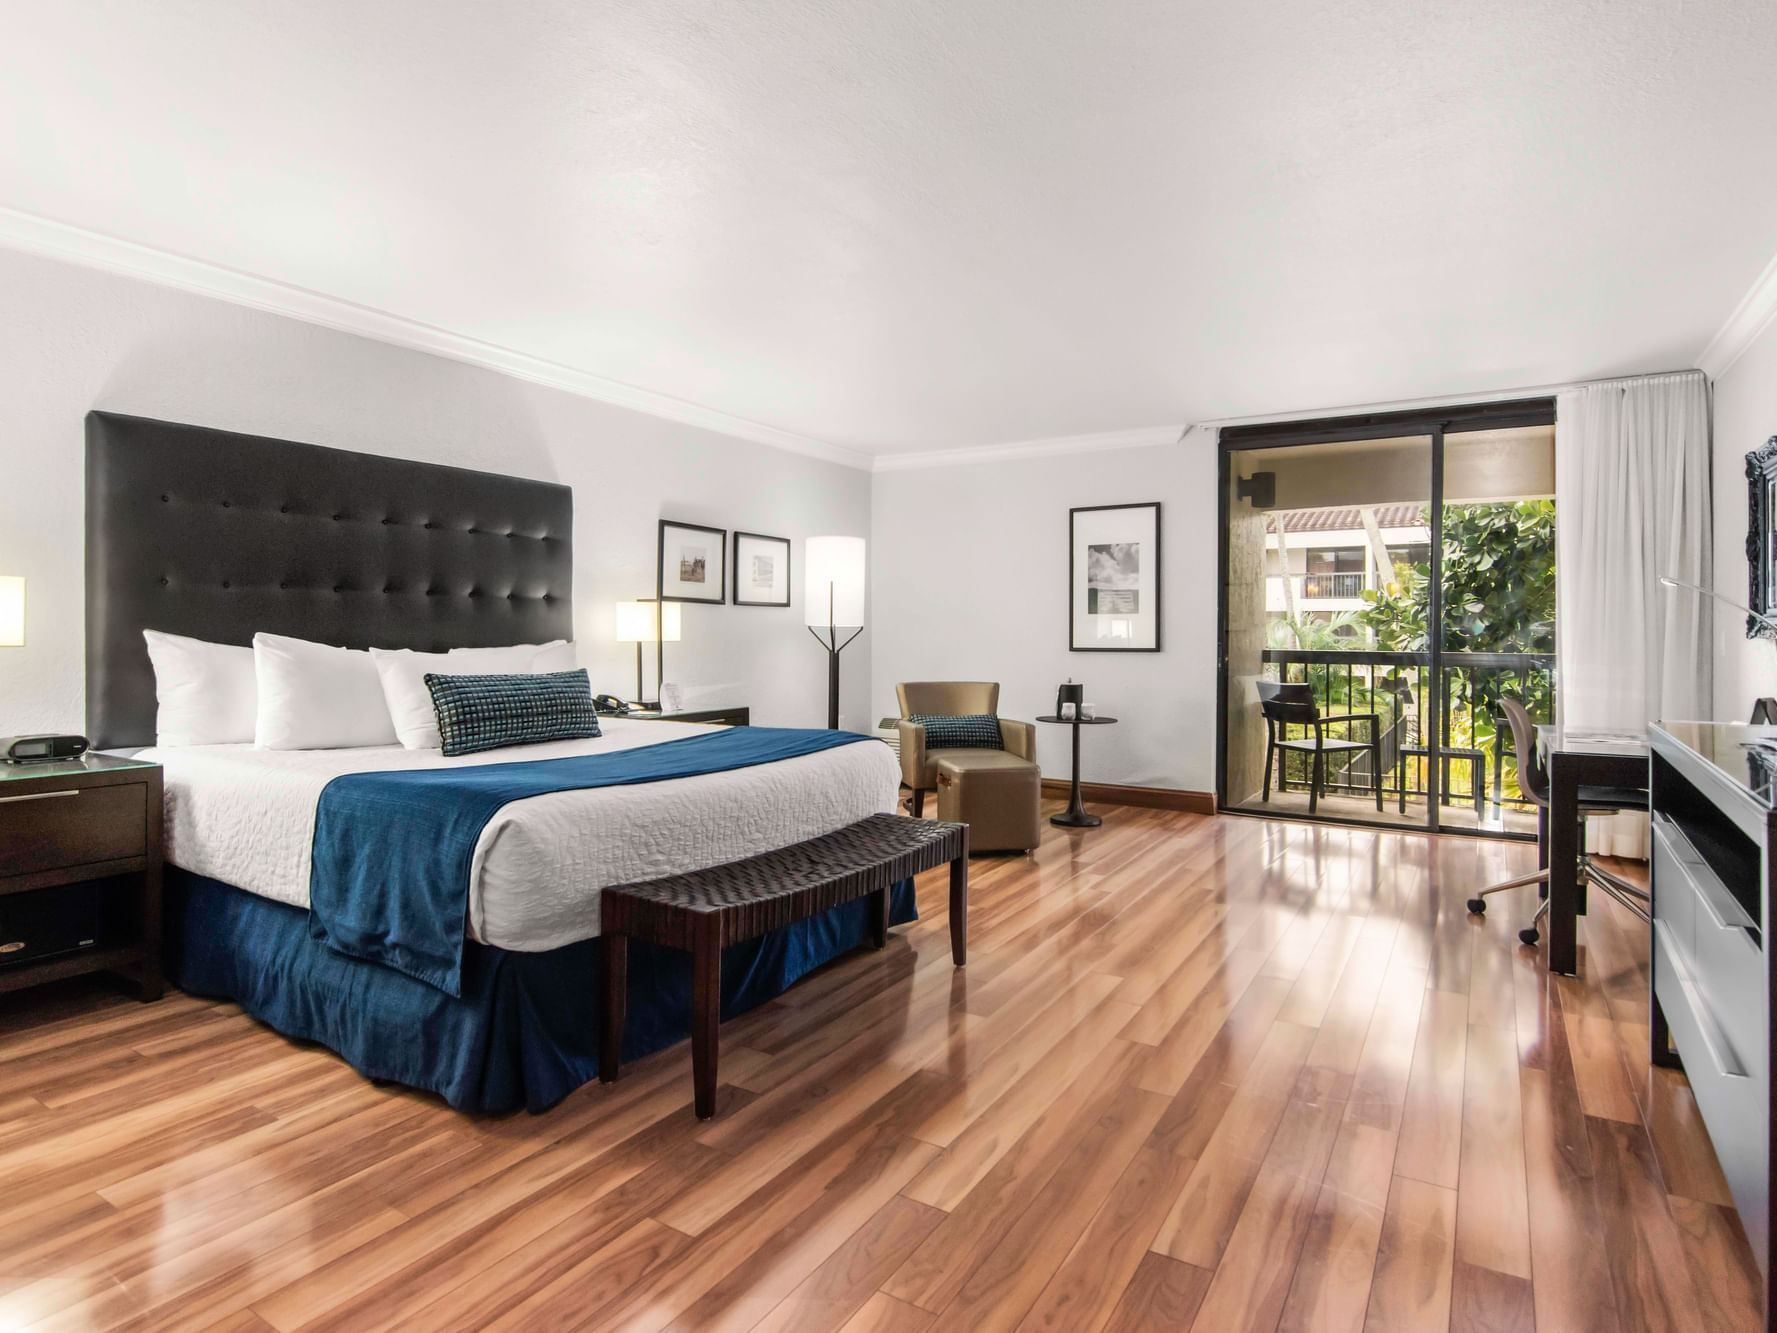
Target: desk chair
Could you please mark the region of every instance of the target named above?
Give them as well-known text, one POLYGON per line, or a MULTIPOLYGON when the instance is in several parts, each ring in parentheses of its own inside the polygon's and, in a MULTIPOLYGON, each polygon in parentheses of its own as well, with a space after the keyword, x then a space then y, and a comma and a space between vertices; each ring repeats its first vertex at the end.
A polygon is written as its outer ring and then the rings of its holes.
MULTIPOLYGON (((1519 784, 1522 791, 1539 809, 1539 850, 1546 861, 1540 831, 1545 825, 1550 812, 1548 773, 1535 737, 1534 723, 1520 700, 1504 695, 1499 704, 1509 723, 1519 764, 1519 784)), ((1578 807, 1582 833, 1587 815, 1648 808, 1648 794, 1643 790, 1581 786, 1578 807)), ((1595 865, 1583 852, 1580 858, 1582 877, 1645 921, 1649 919, 1649 896, 1633 885, 1595 865)), ((1537 872, 1485 888, 1467 902, 1469 912, 1478 915, 1485 913, 1487 896, 1536 883, 1542 885, 1541 899, 1531 925, 1518 933, 1523 944, 1536 945, 1540 937, 1539 927, 1549 908, 1547 885, 1549 872, 1546 866, 1537 872)))
MULTIPOLYGON (((1274 762, 1279 751, 1311 754, 1309 813, 1314 814, 1325 783, 1325 757, 1327 753, 1369 752, 1376 810, 1383 809, 1382 772, 1378 718, 1376 714, 1321 715, 1310 684, 1257 680, 1256 685, 1267 728, 1267 748, 1261 800, 1268 803, 1274 762), (1351 724, 1367 721, 1370 733, 1367 740, 1349 739, 1351 724), (1338 723, 1346 724, 1347 737, 1327 736, 1326 727, 1338 723), (1288 736, 1290 726, 1306 726, 1311 734, 1295 738, 1288 736)), ((1278 789, 1283 790, 1283 769, 1278 769, 1278 789)))

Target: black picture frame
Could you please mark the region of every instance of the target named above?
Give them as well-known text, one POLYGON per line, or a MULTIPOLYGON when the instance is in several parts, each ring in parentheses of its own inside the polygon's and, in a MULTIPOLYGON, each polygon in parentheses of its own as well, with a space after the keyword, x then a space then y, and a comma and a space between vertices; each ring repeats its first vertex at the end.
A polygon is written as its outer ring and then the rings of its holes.
MULTIPOLYGON (((1745 470, 1748 481, 1749 521, 1745 547, 1749 570, 1748 606, 1761 616, 1777 616, 1777 534, 1773 530, 1774 511, 1777 507, 1777 437, 1772 437, 1760 448, 1746 455, 1745 470)), ((1749 638, 1777 638, 1777 632, 1757 616, 1748 615, 1745 634, 1749 638)))
POLYGON ((1067 593, 1067 610, 1070 652, 1163 652, 1163 583, 1164 579, 1162 503, 1156 501, 1073 507, 1069 509, 1069 569, 1067 593), (1111 644, 1082 645, 1078 642, 1075 599, 1077 570, 1076 551, 1076 527, 1079 514, 1152 510, 1153 538, 1153 641, 1151 645, 1122 646, 1111 644))
POLYGON ((666 564, 669 531, 707 534, 714 538, 713 545, 717 557, 726 565, 727 529, 662 519, 658 522, 656 595, 660 601, 722 605, 726 603, 726 569, 717 571, 718 577, 706 581, 715 591, 715 596, 696 596, 667 591, 666 564))
POLYGON ((791 606, 792 568, 792 544, 789 538, 736 530, 732 534, 732 545, 729 563, 732 594, 732 601, 735 606, 785 608, 791 606), (760 600, 743 597, 741 578, 742 560, 741 551, 743 539, 752 542, 769 543, 782 548, 783 570, 783 595, 781 600, 760 600))

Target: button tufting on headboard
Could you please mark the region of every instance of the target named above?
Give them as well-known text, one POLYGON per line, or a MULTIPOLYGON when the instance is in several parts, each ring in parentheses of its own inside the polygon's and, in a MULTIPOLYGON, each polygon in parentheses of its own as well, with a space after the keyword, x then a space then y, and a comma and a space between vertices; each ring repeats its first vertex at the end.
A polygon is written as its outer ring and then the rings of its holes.
POLYGON ((140 632, 146 627, 226 643, 247 644, 258 630, 356 647, 379 646, 437 650, 571 637, 572 550, 572 501, 571 490, 560 485, 106 413, 87 417, 87 730, 96 748, 152 744, 155 713, 154 681, 140 632), (273 524, 253 520, 274 510, 297 521, 273 524), (480 542, 478 536, 530 537, 527 541, 480 542))

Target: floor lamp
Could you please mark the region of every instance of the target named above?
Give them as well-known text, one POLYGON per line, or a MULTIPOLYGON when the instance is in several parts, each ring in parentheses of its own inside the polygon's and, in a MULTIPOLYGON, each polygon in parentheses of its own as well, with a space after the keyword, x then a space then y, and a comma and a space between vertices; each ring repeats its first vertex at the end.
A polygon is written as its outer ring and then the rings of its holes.
POLYGON ((843 536, 818 536, 807 539, 805 554, 805 622, 811 633, 828 653, 828 728, 839 729, 839 655, 862 631, 864 621, 866 546, 864 538, 843 536), (841 640, 841 630, 852 630, 841 640))

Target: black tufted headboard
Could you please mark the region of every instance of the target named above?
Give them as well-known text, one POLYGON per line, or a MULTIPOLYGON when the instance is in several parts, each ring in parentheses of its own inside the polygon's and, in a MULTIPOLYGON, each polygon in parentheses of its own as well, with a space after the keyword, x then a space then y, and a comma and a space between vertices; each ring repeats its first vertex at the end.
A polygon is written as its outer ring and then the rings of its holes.
POLYGON ((96 749, 152 745, 156 718, 155 684, 141 631, 148 628, 230 644, 248 644, 258 630, 353 647, 379 646, 428 650, 542 641, 572 637, 572 492, 567 486, 95 411, 86 420, 86 714, 88 735, 96 749))

